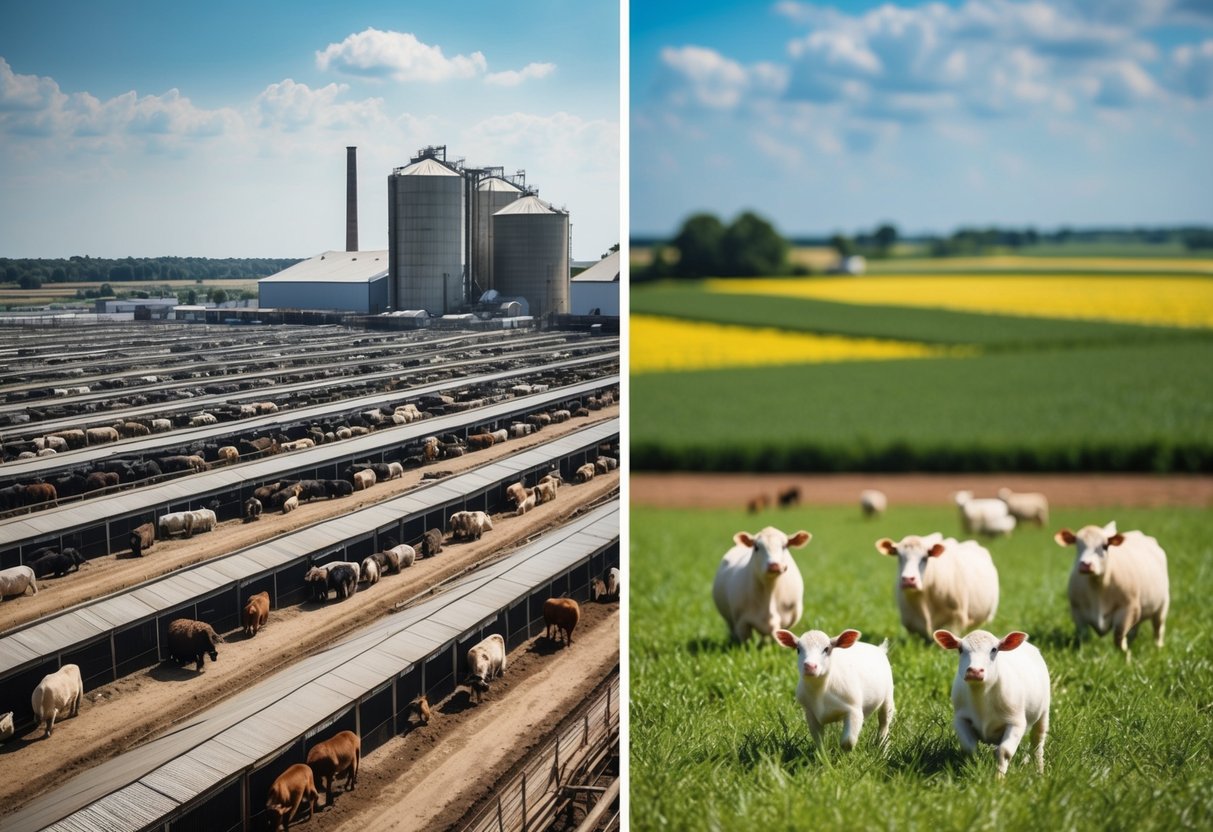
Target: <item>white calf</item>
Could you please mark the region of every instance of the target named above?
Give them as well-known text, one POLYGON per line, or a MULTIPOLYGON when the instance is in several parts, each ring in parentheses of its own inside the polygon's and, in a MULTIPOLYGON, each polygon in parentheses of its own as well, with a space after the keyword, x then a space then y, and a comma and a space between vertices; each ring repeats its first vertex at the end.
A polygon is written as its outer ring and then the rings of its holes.
POLYGON ((790 627, 798 621, 803 611, 803 579, 788 549, 805 546, 811 540, 811 534, 802 530, 789 537, 774 527, 767 527, 755 535, 739 531, 734 537, 735 544, 722 558, 712 586, 714 602, 734 638, 746 642, 755 629, 762 635, 772 636, 777 629, 790 627))
POLYGON ((950 625, 965 630, 990 620, 995 615, 999 598, 998 574, 988 550, 975 541, 958 542, 951 538, 943 539, 941 534, 934 533, 925 537, 910 535, 895 543, 887 537, 876 541, 877 552, 898 557, 900 566, 895 588, 902 623, 908 631, 930 638, 933 630, 942 625, 950 625))

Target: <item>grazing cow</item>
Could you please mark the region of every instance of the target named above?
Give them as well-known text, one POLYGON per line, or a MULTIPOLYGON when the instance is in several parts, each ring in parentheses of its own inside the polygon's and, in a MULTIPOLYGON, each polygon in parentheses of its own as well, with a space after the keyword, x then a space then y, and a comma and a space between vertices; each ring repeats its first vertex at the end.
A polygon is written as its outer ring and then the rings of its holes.
POLYGON ((300 483, 296 483, 284 484, 283 488, 273 494, 269 499, 270 507, 280 510, 285 511, 284 506, 287 501, 291 499, 297 499, 302 492, 302 487, 300 483))
POLYGON ((305 764, 293 764, 275 779, 269 790, 266 803, 266 811, 270 821, 270 832, 276 832, 280 825, 289 832, 289 826, 304 799, 309 802, 309 819, 314 816, 319 795, 315 787, 312 768, 305 764))
POLYGON ((549 598, 544 602, 543 615, 546 629, 545 633, 546 637, 554 641, 558 640, 558 636, 562 636, 566 648, 572 644, 572 633, 580 618, 580 607, 574 599, 566 598, 549 598))
POLYGON ((1119 533, 1113 521, 1103 528, 1093 525, 1082 528, 1076 533, 1064 528, 1054 536, 1059 546, 1075 546, 1076 558, 1069 578, 1068 593, 1072 618, 1076 627, 1076 636, 1080 646, 1089 626, 1101 636, 1114 628, 1114 642, 1130 661, 1129 643, 1141 622, 1151 619, 1157 647, 1163 647, 1166 617, 1169 609, 1169 580, 1166 555, 1155 539, 1138 531, 1119 533))
POLYGON ((44 447, 60 452, 65 452, 69 450, 68 442, 63 437, 55 435, 49 435, 43 438, 44 447))
POLYGON ((752 514, 757 513, 766 509, 771 505, 771 498, 767 495, 763 494, 751 499, 747 502, 747 511, 752 514))
POLYGON ((441 529, 431 528, 425 532, 422 538, 420 546, 421 554, 426 557, 431 557, 441 553, 443 537, 441 529))
POLYGON ((518 504, 515 512, 516 516, 524 514, 534 508, 537 502, 536 494, 532 491, 530 491, 522 502, 518 504))
POLYGON ((535 485, 533 492, 537 504, 551 502, 556 498, 557 488, 557 481, 549 478, 546 478, 535 485))
POLYGON ((160 538, 165 539, 175 534, 184 532, 187 537, 192 536, 193 513, 189 511, 167 513, 159 517, 157 521, 157 526, 160 538))
POLYGON ((130 533, 129 540, 131 551, 133 557, 141 557, 145 551, 151 549, 155 542, 156 536, 155 532, 156 528, 155 524, 149 522, 136 527, 130 533))
POLYGON ((0 743, 6 742, 12 739, 15 734, 15 730, 13 718, 13 712, 9 711, 0 716, 0 743))
POLYGON ((960 511, 962 526, 967 534, 1010 535, 1016 524, 1015 517, 1009 513, 1008 504, 999 499, 986 498, 976 499, 971 491, 965 490, 956 492, 954 499, 960 511))
POLYGON ((534 429, 534 425, 519 422, 519 423, 512 423, 509 429, 511 435, 516 438, 521 438, 530 435, 534 429))
POLYGON ((516 482, 506 487, 505 492, 505 496, 512 504, 516 506, 520 505, 527 497, 528 492, 522 482, 516 482))
POLYGON ((553 423, 561 423, 570 419, 571 417, 571 412, 567 409, 559 409, 551 412, 550 415, 553 423))
POLYGON ((586 407, 578 408, 572 412, 572 417, 589 417, 590 411, 586 407))
POLYGON ((988 551, 974 540, 960 542, 935 533, 924 537, 910 535, 897 542, 885 537, 876 542, 877 552, 899 558, 899 572, 894 586, 903 625, 909 631, 927 638, 941 625, 952 625, 964 631, 991 620, 995 615, 999 598, 998 572, 988 551))
POLYGON ((488 691, 491 681, 503 675, 507 665, 507 660, 504 637, 493 633, 467 651, 468 675, 467 683, 475 695, 476 701, 480 702, 484 693, 488 691))
POLYGON ((243 517, 244 523, 258 521, 261 517, 263 510, 263 506, 260 500, 255 497, 251 497, 243 504, 243 517))
POLYGON ((112 427, 107 426, 103 427, 95 427, 86 429, 86 441, 88 445, 103 444, 118 441, 120 437, 117 430, 112 427))
POLYGON ((595 475, 596 471, 595 465, 592 463, 585 463, 576 470, 576 476, 579 483, 585 483, 591 481, 595 475))
POLYGON ((411 710, 416 717, 416 724, 426 726, 432 718, 432 710, 429 703, 428 698, 425 694, 421 694, 410 703, 411 710))
POLYGON ((451 517, 453 536, 457 535, 463 539, 474 539, 479 540, 484 532, 493 529, 491 520, 485 512, 481 511, 459 512, 451 517), (461 517, 457 525, 456 517, 461 517))
POLYGON ((85 563, 83 556, 74 548, 66 548, 61 552, 56 552, 52 550, 40 550, 41 554, 33 559, 29 564, 34 572, 36 577, 40 579, 52 576, 61 577, 72 571, 79 571, 79 567, 85 563))
POLYGON ((380 576, 379 564, 373 555, 363 560, 360 567, 361 580, 371 585, 377 584, 380 576))
POLYGON ((502 443, 507 441, 509 437, 509 432, 505 429, 500 429, 489 433, 493 438, 495 443, 502 443))
POLYGON ((42 482, 35 483, 27 484, 23 487, 23 500, 25 505, 49 504, 57 507, 57 493, 54 484, 42 482))
POLYGON ((1043 748, 1048 731, 1051 694, 1049 672, 1039 650, 1026 642, 1028 635, 1014 630, 1001 639, 984 630, 974 630, 961 639, 949 631, 941 629, 934 632, 934 639, 943 649, 959 651, 959 666, 951 688, 951 699, 954 710, 953 724, 964 750, 969 754, 975 753, 979 739, 996 746, 994 754, 1000 779, 1004 777, 1010 762, 1026 732, 1031 729, 1034 759, 1039 773, 1044 771, 1043 748))
POLYGON ((151 431, 147 426, 139 422, 131 421, 124 421, 118 423, 115 427, 123 438, 132 438, 150 435, 151 431))
POLYGON ((312 566, 305 575, 305 582, 308 587, 312 600, 320 602, 326 602, 328 597, 328 586, 327 567, 321 566, 312 566))
POLYGON ((362 470, 354 472, 353 477, 353 491, 364 490, 368 489, 376 483, 376 476, 373 470, 362 470))
POLYGON ((201 673, 204 668, 204 656, 209 655, 213 663, 218 660, 217 644, 224 640, 210 624, 197 620, 181 618, 173 620, 168 627, 167 649, 170 660, 182 665, 192 661, 196 662, 196 670, 201 673))
POLYGON ((388 475, 385 479, 395 479, 403 477, 404 469, 402 464, 396 461, 388 463, 388 475))
POLYGON ((28 566, 23 565, 0 570, 0 597, 19 595, 24 595, 27 589, 32 589, 32 594, 38 594, 38 588, 34 571, 28 566))
POLYGON ((866 489, 861 491, 860 498, 860 505, 862 514, 868 518, 875 517, 884 513, 887 509, 887 499, 885 494, 879 490, 871 489, 866 489))
POLYGON ((399 544, 388 547, 380 553, 384 556, 394 573, 399 573, 402 568, 409 568, 415 561, 417 552, 412 546, 405 544, 399 544))
POLYGON ((199 533, 212 531, 217 524, 217 515, 215 510, 210 508, 204 508, 188 512, 192 515, 191 526, 191 533, 199 533))
POLYGON ((242 613, 242 625, 244 635, 250 638, 255 637, 259 629, 267 624, 270 607, 270 598, 268 592, 264 591, 251 596, 247 601, 242 613))
POLYGON ((87 475, 85 479, 85 491, 102 490, 108 488, 116 487, 120 481, 119 474, 112 472, 95 471, 87 475))
POLYGON ((292 495, 283 502, 282 511, 284 514, 292 512, 299 506, 299 497, 296 495, 292 495))
POLYGON ((795 696, 803 709, 815 746, 821 748, 824 724, 843 721, 842 750, 849 751, 855 747, 865 719, 879 708, 879 743, 885 744, 894 712, 894 687, 891 667, 887 657, 889 643, 887 639, 879 646, 858 642, 861 632, 848 628, 833 638, 821 630, 806 631, 799 639, 787 629, 777 629, 774 634, 777 643, 798 651, 798 683, 795 696))
POLYGON ((1008 488, 1003 488, 998 491, 999 497, 1006 505, 1009 513, 1018 521, 1032 521, 1039 527, 1043 526, 1048 523, 1049 511, 1047 496, 1038 492, 1014 492, 1008 488))
POLYGON ((789 549, 805 546, 813 536, 802 529, 790 537, 774 527, 767 527, 755 535, 742 531, 733 537, 735 545, 724 554, 716 573, 713 586, 713 599, 731 634, 739 642, 746 642, 755 629, 761 636, 773 636, 776 629, 787 629, 799 620, 803 612, 803 580, 789 549))
POLYGON ((229 445, 218 448, 217 453, 217 462, 221 464, 231 465, 239 462, 240 455, 237 447, 229 445))
POLYGON ((596 578, 592 581, 591 588, 591 596, 594 601, 599 602, 604 602, 607 592, 606 582, 600 578, 596 578))
POLYGON ((347 562, 335 562, 326 565, 326 575, 327 581, 323 600, 327 600, 329 590, 334 590, 337 600, 343 600, 354 594, 360 577, 360 568, 358 564, 347 562))
POLYGON ((171 420, 162 418, 151 419, 151 429, 153 433, 167 432, 172 430, 172 424, 171 420))
POLYGON ((73 450, 85 447, 87 443, 87 439, 85 431, 81 429, 70 429, 61 431, 50 435, 62 438, 67 444, 69 448, 73 450))
POLYGON ((621 590, 621 572, 619 567, 612 567, 607 571, 606 585, 608 597, 609 596, 618 598, 621 590))
POLYGON ((331 738, 312 747, 307 754, 307 764, 311 769, 316 781, 325 792, 326 796, 325 807, 332 805, 335 780, 343 774, 348 774, 344 790, 349 791, 355 789, 360 759, 360 738, 353 731, 342 731, 331 738))
POLYGON ((354 488, 353 484, 346 480, 325 480, 324 485, 326 494, 329 499, 348 496, 352 495, 354 488))
POLYGON ((526 421, 531 424, 537 429, 540 429, 545 426, 551 424, 551 416, 545 413, 538 413, 526 416, 526 421))
POLYGON ((52 734, 55 721, 60 714, 70 711, 72 718, 78 714, 83 694, 83 687, 80 669, 77 664, 65 664, 58 670, 43 677, 32 693, 31 700, 32 708, 37 724, 46 723, 44 738, 49 738, 52 734))

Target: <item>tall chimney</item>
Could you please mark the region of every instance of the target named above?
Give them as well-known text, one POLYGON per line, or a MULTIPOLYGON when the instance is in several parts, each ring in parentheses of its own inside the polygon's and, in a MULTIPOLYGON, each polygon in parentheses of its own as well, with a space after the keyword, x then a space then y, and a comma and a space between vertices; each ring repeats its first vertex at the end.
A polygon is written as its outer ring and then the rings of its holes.
POLYGON ((357 187, 356 162, 356 147, 350 145, 347 149, 347 197, 346 238, 346 251, 358 251, 357 187))

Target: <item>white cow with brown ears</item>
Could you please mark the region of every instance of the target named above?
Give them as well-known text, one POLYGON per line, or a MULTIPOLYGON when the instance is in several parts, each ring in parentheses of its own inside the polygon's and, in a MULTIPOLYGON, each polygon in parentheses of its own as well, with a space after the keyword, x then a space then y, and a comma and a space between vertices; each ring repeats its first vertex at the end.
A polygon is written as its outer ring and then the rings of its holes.
POLYGON ((902 622, 906 629, 930 639, 932 631, 941 626, 955 626, 963 631, 992 619, 996 613, 999 597, 998 573, 988 550, 973 540, 961 542, 934 533, 926 536, 909 535, 897 543, 885 537, 875 543, 878 553, 899 558, 899 568, 895 590, 902 622))
POLYGON ((734 536, 735 545, 722 558, 714 580, 713 598, 732 635, 740 642, 746 642, 755 629, 760 635, 773 636, 776 630, 790 627, 799 620, 803 612, 804 581, 788 549, 802 547, 810 541, 811 533, 801 530, 790 537, 778 529, 767 527, 755 535, 742 531, 734 536))

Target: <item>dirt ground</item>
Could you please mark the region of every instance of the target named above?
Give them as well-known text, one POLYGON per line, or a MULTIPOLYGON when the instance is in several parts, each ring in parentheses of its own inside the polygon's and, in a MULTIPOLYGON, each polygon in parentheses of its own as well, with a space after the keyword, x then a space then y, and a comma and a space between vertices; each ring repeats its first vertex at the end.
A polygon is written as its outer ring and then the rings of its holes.
POLYGON ((765 495, 773 500, 777 493, 794 485, 801 489, 801 503, 828 505, 858 505, 860 490, 875 487, 886 494, 890 504, 933 505, 950 504, 954 491, 971 489, 977 497, 994 497, 1002 486, 1017 491, 1038 491, 1047 495, 1052 505, 1077 508, 1094 507, 1150 507, 1173 506, 1213 507, 1213 477, 1092 474, 1009 474, 1005 475, 931 474, 860 474, 812 475, 678 473, 634 473, 629 476, 630 500, 633 504, 672 508, 745 508, 750 500, 765 495))
POLYGON ((394 738, 362 762, 357 788, 318 813, 324 829, 337 832, 394 831, 452 828, 520 758, 545 740, 567 714, 580 704, 620 661, 620 616, 617 602, 608 604, 587 603, 582 606, 583 616, 569 648, 562 648, 542 635, 517 648, 509 655, 506 673, 477 706, 462 687, 436 707, 431 723, 394 738))
POLYGON ((357 492, 351 497, 305 503, 289 515, 267 511, 258 522, 246 524, 237 519, 223 522, 212 532, 189 539, 181 538, 159 541, 141 558, 132 558, 126 550, 115 555, 92 559, 78 571, 63 577, 39 580, 39 594, 7 598, 0 605, 0 632, 74 605, 106 595, 187 566, 252 545, 275 536, 403 494, 421 484, 423 473, 438 471, 461 473, 481 465, 535 446, 588 425, 618 416, 618 404, 592 412, 589 418, 579 418, 546 427, 539 433, 449 460, 444 460, 407 472, 401 479, 378 483, 370 490, 357 492))
MULTIPOLYGON (((0 770, 19 764, 22 777, 0 778, 0 805, 8 813, 79 772, 99 764, 197 712, 250 686, 254 682, 386 614, 395 604, 408 599, 486 559, 521 544, 540 530, 562 522, 579 508, 607 498, 620 488, 618 470, 581 485, 566 484, 555 501, 540 506, 522 517, 494 515, 494 530, 478 541, 447 545, 439 556, 420 560, 399 575, 389 575, 373 586, 362 585, 358 593, 346 601, 320 605, 313 602, 272 611, 268 625, 253 639, 246 639, 237 629, 219 649, 219 662, 207 662, 201 675, 192 668, 159 664, 87 693, 79 715, 57 723, 53 737, 44 741, 36 728, 0 747, 0 770)), ((231 542, 246 535, 267 536, 237 523, 222 535, 225 552, 251 541, 231 542)), ((336 513, 347 511, 351 500, 308 505, 281 519, 297 523, 297 516, 309 508, 336 513)), ((484 452, 470 457, 477 463, 487 460, 484 452)), ((206 546, 201 538, 184 545, 206 546)), ((318 512, 305 520, 310 522, 322 516, 318 512)), ((376 498, 388 492, 386 484, 376 498)))

